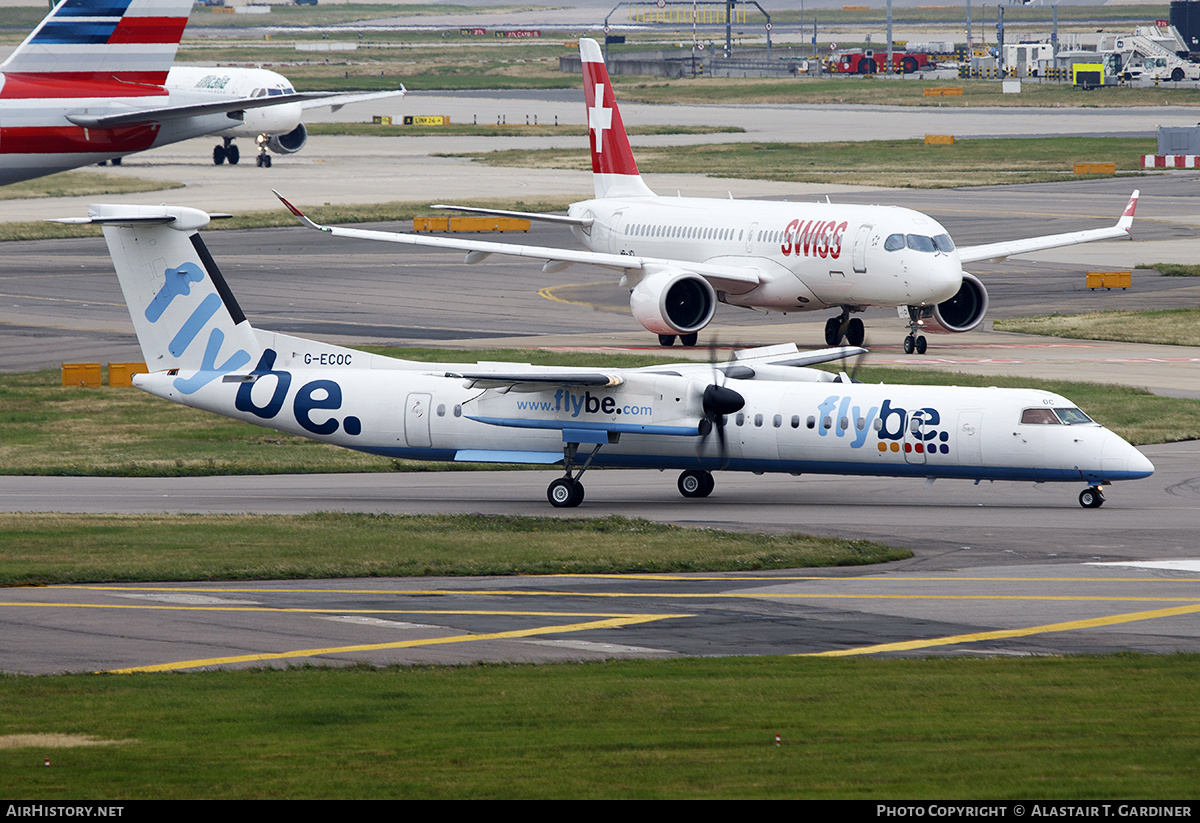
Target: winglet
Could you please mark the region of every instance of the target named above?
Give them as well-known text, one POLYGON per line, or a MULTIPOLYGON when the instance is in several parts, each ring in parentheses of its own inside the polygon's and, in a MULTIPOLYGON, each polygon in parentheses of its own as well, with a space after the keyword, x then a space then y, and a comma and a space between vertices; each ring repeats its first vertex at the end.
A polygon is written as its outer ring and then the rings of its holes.
POLYGON ((1134 190, 1128 203, 1116 227, 1127 232, 1131 230, 1138 199, 1140 195, 1140 190, 1134 190))
POLYGON ((298 218, 301 223, 310 228, 325 231, 329 231, 329 229, 316 223, 311 220, 301 211, 287 200, 277 190, 271 189, 272 192, 291 213, 298 218))

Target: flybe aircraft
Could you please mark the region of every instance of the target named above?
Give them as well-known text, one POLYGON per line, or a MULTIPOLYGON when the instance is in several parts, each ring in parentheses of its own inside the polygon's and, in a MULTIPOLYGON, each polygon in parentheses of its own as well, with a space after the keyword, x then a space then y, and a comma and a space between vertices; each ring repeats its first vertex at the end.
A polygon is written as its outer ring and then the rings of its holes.
POLYGON ((358 94, 296 93, 283 76, 261 69, 192 69, 171 67, 192 6, 192 0, 62 0, 0 66, 0 186, 97 163, 118 162, 127 155, 207 134, 219 134, 225 142, 214 151, 214 161, 238 161, 237 149, 229 142, 236 136, 254 137, 260 146, 259 166, 271 165, 267 149, 284 154, 300 150, 308 135, 300 119, 302 109, 403 94, 404 90, 358 94))
POLYGON ((579 506, 585 492, 579 478, 591 467, 678 469, 678 489, 685 498, 704 498, 714 490, 713 471, 776 472, 973 480, 1051 481, 1083 484, 1079 503, 1092 509, 1103 504, 1102 487, 1114 481, 1149 477, 1154 467, 1136 448, 1092 420, 1065 397, 1033 390, 861 384, 808 366, 864 352, 851 346, 800 353, 793 344, 738 351, 731 361, 713 364, 690 362, 631 369, 543 367, 511 363, 445 364, 401 360, 252 328, 198 232, 211 216, 185 207, 97 205, 86 218, 65 218, 60 222, 101 224, 149 371, 134 377, 136 387, 174 402, 351 449, 397 458, 562 466, 563 474, 548 485, 547 498, 556 507, 579 506))
POLYGON ((897 307, 910 328, 904 343, 905 353, 926 352, 925 331, 966 332, 980 325, 989 300, 982 281, 962 269, 963 264, 1092 241, 1128 237, 1139 192, 1134 192, 1118 223, 1113 227, 963 248, 956 247, 946 230, 929 216, 900 207, 657 197, 639 175, 598 44, 589 38, 580 40, 596 199, 572 204, 566 217, 456 206, 440 208, 552 221, 569 227, 588 252, 541 247, 319 226, 283 201, 307 225, 340 236, 464 250, 469 264, 496 253, 545 260, 544 271, 559 271, 575 263, 586 263, 622 272, 621 285, 629 289, 632 316, 664 345, 672 345, 678 335, 685 345, 695 345, 698 332, 711 322, 717 302, 784 313, 839 309, 840 313, 826 322, 825 342, 832 347, 844 339, 859 346, 865 335, 863 322, 850 316, 872 306, 897 307))

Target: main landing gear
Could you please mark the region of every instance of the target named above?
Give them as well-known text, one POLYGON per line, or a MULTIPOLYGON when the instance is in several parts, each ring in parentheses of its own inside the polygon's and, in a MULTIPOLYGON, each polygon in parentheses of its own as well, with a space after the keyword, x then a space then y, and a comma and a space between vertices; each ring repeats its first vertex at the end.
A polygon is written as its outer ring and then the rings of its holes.
MULTIPOLYGON (((601 447, 610 441, 608 432, 597 432, 597 439, 603 437, 603 442, 595 442, 591 451, 581 468, 572 477, 572 472, 580 443, 564 443, 565 476, 550 483, 547 490, 547 499, 554 508, 575 508, 584 500, 584 488, 578 480, 588 468, 601 447)), ((612 434, 611 438, 618 438, 620 435, 612 434)), ((611 443, 618 441, 611 439, 611 443)))
POLYGON ((1085 489, 1079 494, 1079 502, 1082 507, 1087 508, 1099 508, 1104 504, 1105 498, 1099 485, 1085 489))
POLYGON ((865 339, 865 328, 862 320, 857 318, 849 319, 850 309, 846 306, 839 317, 831 318, 827 321, 825 328, 825 343, 831 347, 839 345, 843 337, 850 346, 861 346, 865 339))
POLYGON ((681 473, 677 482, 678 489, 685 498, 704 498, 710 495, 715 487, 715 482, 711 473, 703 470, 688 470, 681 473))
MULTIPOLYGON (((679 335, 678 338, 681 344, 686 347, 693 347, 697 345, 698 339, 698 333, 687 334, 679 335)), ((659 334, 658 339, 661 346, 668 347, 673 346, 676 339, 676 335, 666 334, 659 334)))
POLYGON ((213 159, 214 165, 221 165, 227 161, 230 165, 237 165, 240 159, 240 152, 238 147, 233 144, 233 138, 227 137, 223 137, 223 144, 214 147, 213 154, 213 159))

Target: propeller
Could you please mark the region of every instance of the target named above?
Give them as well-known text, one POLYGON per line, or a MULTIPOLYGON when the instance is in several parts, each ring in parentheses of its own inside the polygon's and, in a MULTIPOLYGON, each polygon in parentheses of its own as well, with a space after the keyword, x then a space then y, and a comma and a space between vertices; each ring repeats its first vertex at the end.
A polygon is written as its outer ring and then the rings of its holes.
POLYGON ((724 385, 736 367, 718 369, 716 363, 716 343, 715 338, 710 342, 709 357, 714 380, 703 390, 702 397, 703 418, 700 424, 701 440, 697 448, 698 460, 709 438, 715 429, 718 446, 721 469, 727 465, 727 446, 724 429, 726 416, 740 411, 745 405, 745 399, 740 393, 724 385))
POLYGON ((852 366, 848 372, 844 370, 840 372, 835 382, 861 383, 862 381, 858 380, 856 376, 860 369, 869 351, 864 348, 857 355, 852 366))

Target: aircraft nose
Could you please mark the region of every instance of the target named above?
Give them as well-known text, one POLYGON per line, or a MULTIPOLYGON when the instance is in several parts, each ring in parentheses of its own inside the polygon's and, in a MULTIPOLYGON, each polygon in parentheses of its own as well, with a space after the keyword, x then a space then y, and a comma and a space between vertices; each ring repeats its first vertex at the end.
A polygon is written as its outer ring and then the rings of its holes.
POLYGON ((1148 477, 1153 474, 1155 468, 1150 460, 1135 447, 1117 435, 1110 432, 1106 438, 1102 451, 1104 465, 1120 465, 1121 479, 1138 479, 1148 477))
POLYGON ((950 298, 957 294, 962 285, 963 273, 961 264, 956 253, 946 255, 938 255, 935 264, 930 267, 929 276, 931 289, 940 295, 935 302, 941 302, 950 298))

